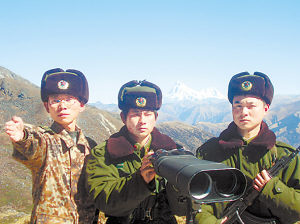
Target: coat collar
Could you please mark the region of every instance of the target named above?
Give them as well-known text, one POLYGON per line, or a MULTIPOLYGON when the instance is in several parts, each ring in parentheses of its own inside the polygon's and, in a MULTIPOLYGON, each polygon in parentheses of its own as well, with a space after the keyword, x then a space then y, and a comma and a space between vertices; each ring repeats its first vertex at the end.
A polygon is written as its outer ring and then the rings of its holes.
POLYGON ((78 131, 78 136, 77 143, 75 143, 67 131, 59 124, 55 122, 51 125, 50 129, 53 132, 60 135, 61 136, 59 136, 64 143, 68 149, 74 146, 75 145, 77 145, 78 149, 82 152, 88 155, 90 150, 89 145, 81 129, 77 126, 76 127, 76 131, 78 131))
MULTIPOLYGON (((229 124, 228 128, 223 131, 220 135, 219 139, 219 143, 223 149, 232 149, 241 147, 245 144, 242 138, 238 133, 236 124, 233 122, 229 124)), ((261 124, 260 130, 257 136, 250 142, 248 146, 251 147, 263 147, 269 150, 269 149, 273 148, 276 142, 276 137, 274 133, 269 129, 267 124, 263 121, 261 124)))
MULTIPOLYGON (((108 152, 112 158, 118 158, 123 157, 129 155, 133 153, 135 149, 133 145, 136 144, 130 138, 126 126, 123 126, 118 133, 113 134, 107 141, 107 148, 108 152)), ((150 147, 153 151, 155 151, 159 149, 164 149, 168 150, 173 149, 177 147, 175 142, 168 136, 161 133, 160 133, 155 127, 151 133, 152 137, 152 139, 150 147)))

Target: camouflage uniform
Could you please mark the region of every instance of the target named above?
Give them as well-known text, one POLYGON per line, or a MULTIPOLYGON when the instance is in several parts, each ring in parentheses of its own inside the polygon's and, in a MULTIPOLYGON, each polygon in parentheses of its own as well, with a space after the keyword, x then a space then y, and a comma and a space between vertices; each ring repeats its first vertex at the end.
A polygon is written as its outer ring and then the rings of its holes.
POLYGON ((77 127, 78 133, 77 144, 75 144, 69 133, 58 124, 54 122, 51 128, 47 127, 37 127, 30 125, 25 125, 26 138, 24 140, 14 143, 14 148, 13 157, 22 163, 31 170, 33 186, 32 190, 33 202, 34 204, 31 219, 31 223, 49 223, 53 224, 60 223, 68 224, 87 223, 91 223, 95 213, 94 207, 86 200, 84 186, 81 182, 84 178, 81 171, 84 165, 84 159, 90 152, 89 140, 86 138, 81 130, 77 127))
MULTIPOLYGON (((242 139, 237 131, 237 126, 232 122, 227 129, 222 132, 218 138, 212 138, 197 150, 197 158, 223 163, 229 166, 240 169, 248 178, 249 182, 249 186, 252 185, 253 179, 264 169, 269 169, 277 159, 290 154, 294 149, 290 146, 281 142, 276 142, 276 137, 274 133, 268 129, 267 123, 262 122, 261 129, 258 135, 249 142, 242 139)), ((275 218, 279 221, 276 223, 294 223, 300 220, 300 156, 296 156, 285 170, 280 171, 279 175, 272 178, 265 186, 258 197, 251 206, 246 209, 246 212, 262 218, 275 218)), ((207 224, 220 223, 222 214, 225 208, 228 203, 217 203, 209 205, 202 205, 202 212, 197 215, 198 222, 207 224)))

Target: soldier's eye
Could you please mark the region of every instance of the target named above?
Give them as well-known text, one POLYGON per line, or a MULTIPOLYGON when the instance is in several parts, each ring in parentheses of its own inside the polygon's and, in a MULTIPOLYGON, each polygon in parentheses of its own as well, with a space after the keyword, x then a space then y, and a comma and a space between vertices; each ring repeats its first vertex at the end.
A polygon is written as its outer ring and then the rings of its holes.
POLYGON ((67 98, 63 101, 68 102, 69 102, 73 100, 73 98, 67 98))
POLYGON ((53 98, 52 103, 60 103, 62 101, 59 99, 54 99, 53 98))

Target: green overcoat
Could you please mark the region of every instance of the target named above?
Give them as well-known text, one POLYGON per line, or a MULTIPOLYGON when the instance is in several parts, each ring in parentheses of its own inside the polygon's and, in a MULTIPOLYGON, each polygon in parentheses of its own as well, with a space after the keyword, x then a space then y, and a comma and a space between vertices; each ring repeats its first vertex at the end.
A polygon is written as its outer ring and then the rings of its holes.
MULTIPOLYGON (((238 135, 236 125, 232 122, 227 129, 221 133, 218 138, 213 138, 197 149, 197 158, 223 163, 231 167, 238 168, 244 173, 248 180, 248 186, 252 185, 253 179, 264 169, 268 169, 279 159, 284 156, 288 156, 295 149, 287 144, 281 142, 277 142, 274 133, 268 129, 268 126, 263 122, 258 136, 248 143, 238 135)), ((247 211, 259 217, 270 218, 274 218, 278 219, 280 223, 294 223, 300 220, 300 158, 298 154, 291 162, 287 168, 281 171, 278 175, 274 177, 266 184, 261 193, 252 206, 248 207, 247 211)), ((207 224, 220 223, 222 214, 228 203, 216 203, 202 206, 202 212, 198 214, 196 218, 199 223, 207 224)))
MULTIPOLYGON (((162 221, 163 218, 175 220, 172 212, 168 203, 168 197, 174 197, 170 192, 166 192, 164 184, 164 180, 158 177, 153 181, 148 184, 145 182, 140 174, 140 169, 143 157, 145 154, 144 150, 148 151, 153 150, 154 152, 158 149, 164 149, 169 150, 178 147, 173 140, 167 136, 162 134, 155 128, 151 134, 151 140, 142 148, 136 143, 132 142, 128 136, 127 128, 124 126, 120 131, 112 136, 106 141, 92 149, 90 158, 87 161, 87 169, 86 167, 88 189, 95 202, 97 208, 104 212, 109 218, 114 217, 119 217, 122 223, 131 223, 133 219, 142 220, 145 216, 151 216, 152 219, 159 219, 163 223, 168 223, 169 221, 162 221), (165 208, 153 209, 153 200, 164 200, 164 202, 157 206, 163 206, 165 208), (160 195, 158 199, 156 195, 160 195)), ((182 205, 182 216, 185 212, 185 204, 179 204, 174 207, 180 208, 182 205)), ((150 217, 146 217, 148 221, 150 217)))

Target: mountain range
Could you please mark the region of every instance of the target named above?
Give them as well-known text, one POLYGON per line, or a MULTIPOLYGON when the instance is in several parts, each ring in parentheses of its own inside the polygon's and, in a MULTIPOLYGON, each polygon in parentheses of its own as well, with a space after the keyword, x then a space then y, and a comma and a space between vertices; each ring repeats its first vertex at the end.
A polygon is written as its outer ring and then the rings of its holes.
MULTIPOLYGON (((163 104, 159 112, 158 122, 162 124, 167 123, 171 121, 184 123, 207 131, 217 137, 223 129, 232 121, 231 106, 226 97, 217 90, 212 88, 198 91, 190 88, 181 82, 176 82, 175 86, 163 97, 163 104)), ((278 139, 297 147, 300 143, 300 95, 275 95, 269 111, 265 119, 266 122, 275 133, 278 139)), ((98 102, 94 106, 103 109, 107 109, 114 112, 118 111, 117 105, 112 104, 104 105, 98 102)))
POLYGON ((164 103, 179 102, 177 101, 185 102, 183 101, 196 103, 209 99, 214 99, 214 100, 218 99, 222 100, 226 99, 226 97, 220 93, 217 89, 213 88, 201 89, 203 90, 198 91, 191 88, 184 84, 183 82, 177 81, 174 86, 164 97, 164 103))
MULTIPOLYGON (((0 67, 0 129, 3 127, 5 122, 11 119, 12 115, 18 115, 27 123, 38 125, 50 125, 52 121, 44 108, 40 98, 40 88, 27 80, 3 67, 0 67)), ((118 108, 117 110, 117 105, 110 104, 110 105, 98 103, 96 104, 88 104, 85 111, 80 116, 78 122, 79 126, 83 129, 87 136, 91 137, 97 142, 101 142, 108 138, 112 134, 119 130, 123 124, 120 118, 118 108)), ((175 122, 166 122, 168 123, 160 122, 159 126, 162 130, 181 129, 175 125, 177 121, 175 122), (168 128, 164 129, 165 126, 169 126, 168 128)), ((8 143, 8 138, 4 132, 0 132, 0 143, 8 143)), ((192 149, 189 145, 189 138, 186 136, 181 142, 187 149, 192 149)), ((201 141, 208 138, 212 134, 205 132, 201 141)), ((179 136, 173 135, 174 140, 182 138, 179 136)), ((192 125, 190 130, 199 128, 192 125)))
MULTIPOLYGON (((48 125, 52 122, 44 108, 40 98, 40 88, 27 80, 3 67, 0 67, 0 196, 0 223, 14 223, 14 220, 20 220, 24 215, 28 215, 32 206, 31 193, 31 173, 22 165, 11 158, 12 148, 9 140, 3 129, 5 122, 11 119, 13 115, 21 116, 25 122, 37 125, 48 125)), ((163 98, 163 105, 159 113, 157 128, 163 133, 168 135, 185 148, 194 151, 202 144, 210 138, 219 134, 229 123, 232 119, 231 114, 231 108, 226 98, 215 89, 203 90, 199 92, 188 87, 182 83, 178 82, 170 92, 163 98)), ((275 96, 274 100, 266 120, 279 139, 295 146, 299 146, 300 140, 300 95, 296 96, 275 96)), ((88 137, 93 138, 96 142, 100 143, 119 130, 123 124, 119 116, 119 111, 117 105, 111 104, 108 105, 98 102, 94 104, 88 104, 84 113, 81 114, 78 123, 88 137)))

